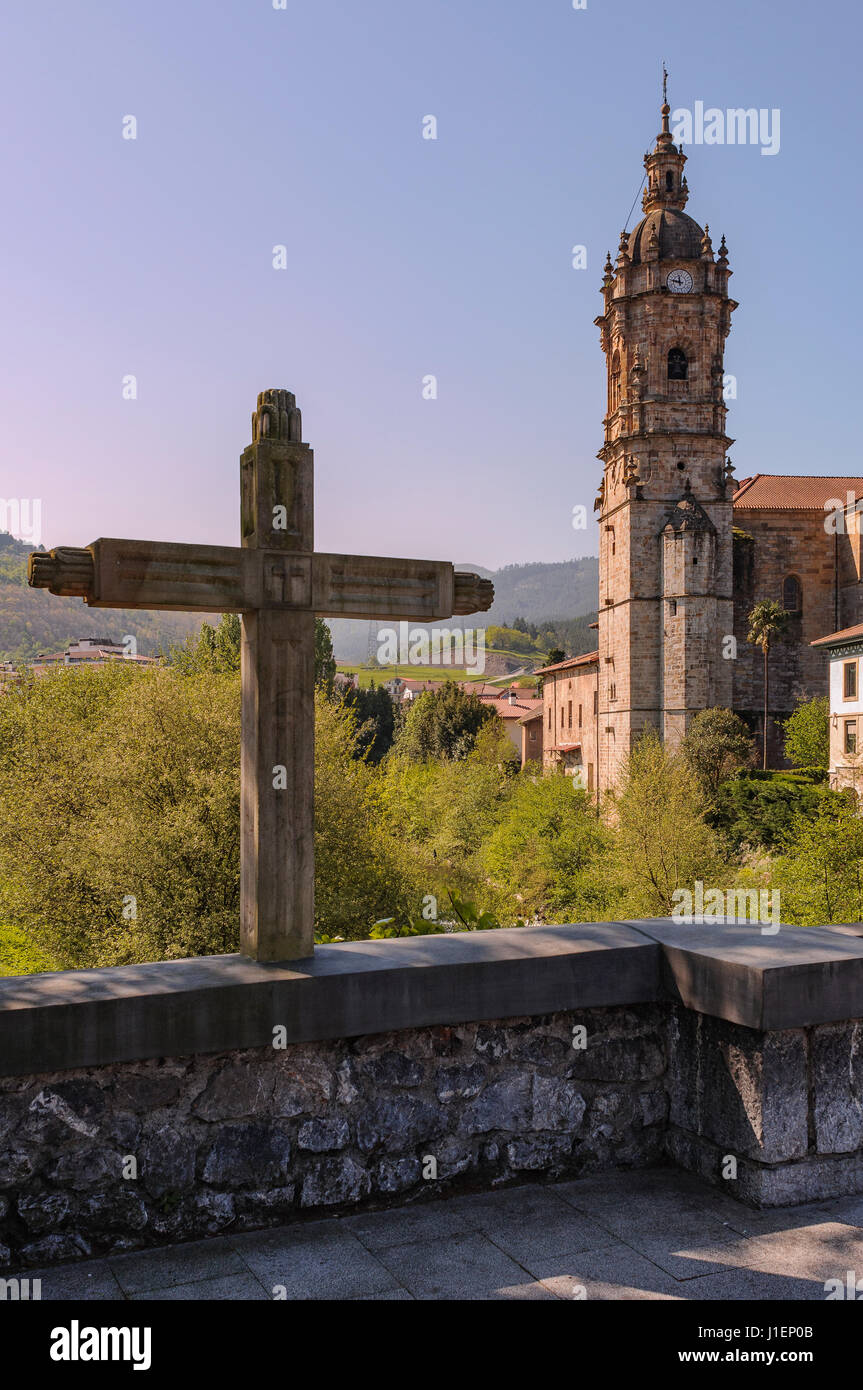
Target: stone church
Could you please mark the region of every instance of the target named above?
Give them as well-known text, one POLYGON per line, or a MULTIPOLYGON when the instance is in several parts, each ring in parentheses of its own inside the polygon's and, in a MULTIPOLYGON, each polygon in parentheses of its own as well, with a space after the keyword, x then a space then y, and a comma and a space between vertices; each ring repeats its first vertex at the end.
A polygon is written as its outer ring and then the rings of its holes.
POLYGON ((724 351, 736 304, 729 292, 729 255, 724 235, 715 253, 710 234, 685 211, 689 198, 683 147, 675 147, 669 127, 670 106, 663 101, 661 130, 645 162, 644 216, 633 231, 622 233, 615 263, 605 261, 602 314, 596 319, 607 364, 607 406, 600 459, 604 469, 595 506, 599 522, 598 650, 543 669, 542 754, 546 766, 561 765, 588 789, 611 790, 640 732, 654 728, 669 744, 679 741, 697 711, 711 707, 734 708, 757 734, 762 730, 763 682, 762 651, 747 642, 748 616, 757 600, 776 599, 790 614, 786 632, 771 651, 769 739, 774 765, 782 761, 781 731, 775 725, 802 700, 827 691, 826 663, 811 641, 863 620, 859 515, 854 501, 863 495, 863 478, 757 474, 737 482, 729 457, 724 351))

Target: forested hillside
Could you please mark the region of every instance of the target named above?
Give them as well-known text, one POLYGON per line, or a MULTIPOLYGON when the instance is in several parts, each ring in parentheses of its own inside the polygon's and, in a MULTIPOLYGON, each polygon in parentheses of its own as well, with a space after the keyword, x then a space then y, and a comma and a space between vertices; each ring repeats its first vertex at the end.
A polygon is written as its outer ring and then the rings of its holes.
MULTIPOLYGON (((595 620, 598 591, 598 559, 594 556, 556 563, 535 563, 510 565, 494 572, 471 562, 458 562, 455 569, 475 572, 494 581, 495 601, 487 614, 451 619, 446 627, 512 626, 517 618, 543 629, 554 629, 556 636, 552 645, 559 645, 571 656, 595 647, 595 635, 585 631, 588 623, 595 620)), ((336 658, 343 662, 363 662, 375 651, 375 634, 383 622, 371 624, 349 619, 330 620, 336 658)))
POLYGON ((26 580, 27 557, 34 547, 18 540, 5 532, 0 532, 0 660, 16 662, 29 659, 41 652, 61 651, 72 639, 91 636, 121 638, 128 634, 136 636, 141 655, 150 655, 181 641, 200 626, 204 615, 173 613, 151 613, 122 610, 88 608, 82 599, 57 597, 46 591, 28 588, 26 580))

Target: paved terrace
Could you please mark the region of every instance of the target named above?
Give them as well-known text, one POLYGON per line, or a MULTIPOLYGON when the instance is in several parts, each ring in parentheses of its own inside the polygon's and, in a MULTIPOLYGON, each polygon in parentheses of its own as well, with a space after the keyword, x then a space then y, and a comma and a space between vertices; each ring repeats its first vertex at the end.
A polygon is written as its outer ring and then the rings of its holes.
POLYGON ((663 1169, 608 1173, 553 1185, 527 1185, 336 1219, 322 1220, 26 1272, 42 1281, 42 1300, 309 1300, 478 1300, 499 1299, 824 1300, 827 1279, 845 1280, 850 1269, 863 1274, 863 1196, 854 1196, 769 1212, 752 1210, 681 1170, 663 1169))

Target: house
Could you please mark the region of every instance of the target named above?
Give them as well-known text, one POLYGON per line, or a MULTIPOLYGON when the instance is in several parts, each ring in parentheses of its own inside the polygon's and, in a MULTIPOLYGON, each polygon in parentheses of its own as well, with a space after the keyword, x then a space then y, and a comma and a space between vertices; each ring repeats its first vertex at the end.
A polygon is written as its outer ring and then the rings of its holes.
POLYGON ((143 667, 156 666, 160 659, 132 654, 127 646, 108 637, 96 636, 72 640, 64 651, 48 654, 41 653, 28 664, 35 675, 42 675, 61 666, 90 665, 101 665, 111 661, 122 660, 143 667))
POLYGON ((493 704, 497 714, 504 722, 509 737, 524 763, 524 749, 525 743, 523 719, 541 719, 542 709, 542 701, 534 697, 524 697, 520 691, 512 687, 507 690, 497 690, 494 696, 480 696, 484 703, 493 704))
POLYGON ((599 745, 599 721, 597 688, 599 667, 599 653, 591 652, 539 669, 534 673, 543 680, 541 707, 543 722, 541 758, 543 767, 549 770, 560 768, 586 790, 592 791, 597 785, 597 749, 599 745))
POLYGON ((538 708, 522 716, 519 721, 521 728, 521 759, 523 768, 528 762, 537 762, 542 763, 543 753, 543 701, 537 701, 538 708))
POLYGON ((810 645, 828 656, 829 666, 830 748, 830 786, 836 789, 850 788, 858 792, 863 791, 863 764, 860 759, 863 746, 863 695, 861 691, 861 657, 863 653, 863 622, 816 640, 810 645))

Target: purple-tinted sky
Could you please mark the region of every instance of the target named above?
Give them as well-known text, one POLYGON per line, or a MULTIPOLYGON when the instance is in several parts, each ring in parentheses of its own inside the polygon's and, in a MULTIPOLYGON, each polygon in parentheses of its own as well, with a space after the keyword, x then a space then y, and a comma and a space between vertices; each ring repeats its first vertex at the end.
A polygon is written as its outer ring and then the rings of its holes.
POLYGON ((660 60, 668 61, 671 105, 781 109, 781 151, 772 158, 747 145, 689 147, 690 214, 728 238, 737 310, 725 365, 739 383, 729 418, 738 477, 756 471, 860 473, 848 408, 859 390, 859 6, 848 4, 726 2, 673 7, 591 0, 578 12, 569 0, 285 0, 135 0, 6 0, 0 25, 0 102, 3 108, 2 497, 43 499, 43 543, 82 545, 102 534, 235 544, 238 537, 238 463, 258 389, 280 385, 296 391, 317 461, 317 545, 324 549, 439 557, 490 565, 597 552, 595 528, 573 532, 572 506, 585 503, 592 518, 605 391, 595 318, 605 249, 615 250, 658 124, 660 60), (571 269, 572 245, 587 246, 588 270, 571 269), (421 398, 424 375, 438 376, 438 400, 421 398), (287 246, 289 269, 272 269, 273 245, 287 246), (122 400, 124 375, 137 376, 138 400, 122 400), (438 140, 422 140, 422 118, 437 117, 438 140), (138 139, 122 139, 123 116, 137 117, 138 139))

